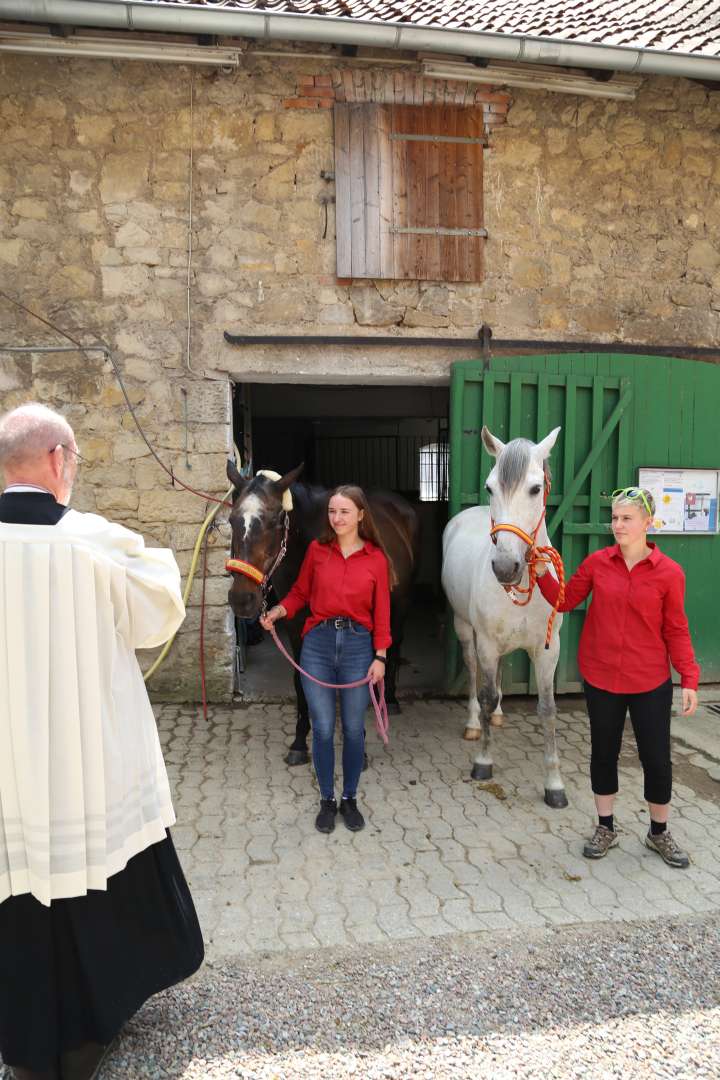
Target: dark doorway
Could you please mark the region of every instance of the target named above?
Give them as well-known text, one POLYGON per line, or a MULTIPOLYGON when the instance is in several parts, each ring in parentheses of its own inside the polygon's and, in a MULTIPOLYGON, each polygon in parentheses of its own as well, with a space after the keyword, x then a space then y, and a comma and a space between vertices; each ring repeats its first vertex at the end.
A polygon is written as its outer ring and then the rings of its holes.
MULTIPOLYGON (((367 489, 398 490, 413 504, 421 519, 421 551, 414 594, 413 609, 406 632, 398 688, 401 693, 424 693, 441 689, 443 673, 442 619, 445 611, 440 585, 441 537, 447 518, 447 442, 449 393, 446 387, 410 386, 362 386, 253 383, 235 386, 235 444, 245 448, 243 464, 247 470, 272 469, 282 474, 305 461, 304 480, 331 488, 343 482, 354 482, 367 489)), ((273 687, 291 693, 291 676, 268 640, 248 649, 238 690, 247 697, 269 696, 273 687)))

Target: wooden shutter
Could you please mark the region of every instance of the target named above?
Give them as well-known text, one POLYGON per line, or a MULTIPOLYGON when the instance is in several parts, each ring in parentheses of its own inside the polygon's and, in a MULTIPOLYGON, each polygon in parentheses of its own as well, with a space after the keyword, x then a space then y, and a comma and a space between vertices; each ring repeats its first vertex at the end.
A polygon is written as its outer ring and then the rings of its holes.
POLYGON ((335 104, 335 138, 337 274, 341 277, 460 281, 478 281, 482 278, 484 237, 482 183, 483 119, 481 110, 444 106, 412 106, 369 104, 335 104))

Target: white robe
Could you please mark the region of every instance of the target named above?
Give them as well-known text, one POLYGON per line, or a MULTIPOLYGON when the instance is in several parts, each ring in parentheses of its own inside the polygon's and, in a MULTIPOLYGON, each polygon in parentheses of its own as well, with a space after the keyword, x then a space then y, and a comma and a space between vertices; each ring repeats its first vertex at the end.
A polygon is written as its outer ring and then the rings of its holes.
POLYGON ((0 903, 11 895, 30 893, 47 906, 53 899, 85 895, 88 889, 106 889, 108 878, 123 869, 130 858, 165 836, 165 829, 176 821, 154 717, 134 650, 162 645, 180 625, 185 615, 177 564, 170 550, 146 548, 142 537, 97 515, 68 511, 55 526, 0 523, 0 903))

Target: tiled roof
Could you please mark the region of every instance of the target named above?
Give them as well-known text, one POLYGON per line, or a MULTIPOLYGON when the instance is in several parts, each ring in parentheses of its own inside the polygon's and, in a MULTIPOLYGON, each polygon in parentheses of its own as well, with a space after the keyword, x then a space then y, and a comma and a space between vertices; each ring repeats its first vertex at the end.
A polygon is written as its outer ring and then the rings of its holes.
POLYGON ((154 0, 159 6, 167 2, 216 9, 337 17, 408 25, 558 38, 578 42, 661 50, 698 56, 720 56, 720 0, 154 0))

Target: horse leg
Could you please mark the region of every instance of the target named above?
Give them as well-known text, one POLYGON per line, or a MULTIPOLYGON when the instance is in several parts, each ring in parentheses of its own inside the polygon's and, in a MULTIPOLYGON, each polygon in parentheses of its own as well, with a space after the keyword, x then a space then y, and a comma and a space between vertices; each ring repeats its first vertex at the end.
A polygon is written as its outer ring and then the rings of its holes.
POLYGON ((464 662, 468 673, 468 686, 469 690, 468 705, 468 717, 463 738, 470 741, 479 739, 481 734, 480 711, 477 695, 477 657, 474 631, 471 624, 463 620, 456 614, 454 618, 454 625, 456 634, 461 644, 464 662))
MULTIPOLYGON (((295 737, 284 760, 290 766, 294 766, 306 764, 310 761, 307 745, 307 737, 310 730, 309 710, 299 674, 295 671, 294 680, 297 712, 295 737)), ((292 654, 298 660, 300 652, 300 628, 288 621, 288 634, 290 641, 292 654)))
POLYGON ((566 808, 568 803, 560 770, 560 766, 556 743, 556 723, 557 715, 553 687, 554 674, 559 654, 559 636, 555 634, 548 650, 540 648, 532 658, 534 663, 538 692, 538 717, 542 720, 545 740, 544 753, 545 785, 544 800, 547 805, 553 808, 566 808))
POLYGON ((482 683, 479 694, 479 702, 482 725, 480 738, 481 742, 479 751, 475 758, 471 774, 472 778, 478 780, 489 780, 493 774, 493 765, 491 735, 492 731, 491 718, 498 705, 498 691, 496 683, 496 676, 499 660, 498 655, 490 656, 478 650, 478 661, 482 678, 482 683))
POLYGON ((408 592, 402 595, 393 595, 391 602, 391 629, 392 643, 387 653, 387 663, 385 677, 385 691, 386 703, 389 715, 397 715, 401 714, 401 708, 396 696, 396 687, 401 658, 401 651, 404 634, 404 627, 410 605, 410 596, 408 592))
POLYGON ((498 702, 491 716, 491 722, 493 726, 498 727, 503 726, 504 716, 501 706, 502 698, 501 671, 501 657, 498 661, 496 676, 496 684, 498 696, 498 702))
POLYGON ((297 711, 295 737, 284 760, 290 766, 307 764, 310 759, 307 747, 307 737, 310 730, 309 712, 299 674, 295 672, 294 681, 297 705, 297 711))
POLYGON ((399 715, 401 712, 401 708, 396 696, 396 688, 397 676, 400 660, 400 650, 401 642, 393 639, 393 643, 388 650, 387 655, 387 663, 385 677, 385 695, 388 714, 393 715, 399 715))

